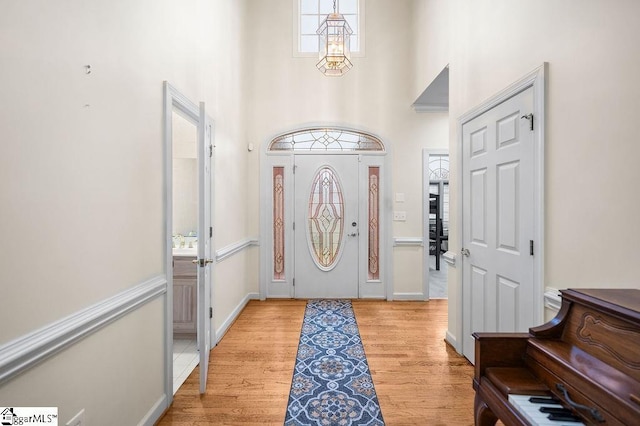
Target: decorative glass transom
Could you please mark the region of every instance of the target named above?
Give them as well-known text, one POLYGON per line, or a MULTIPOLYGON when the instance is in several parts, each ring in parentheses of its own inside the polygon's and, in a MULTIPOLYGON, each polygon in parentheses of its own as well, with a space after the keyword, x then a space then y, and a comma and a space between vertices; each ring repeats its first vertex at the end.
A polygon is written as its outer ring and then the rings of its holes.
POLYGON ((334 170, 328 166, 324 166, 318 172, 313 180, 308 205, 308 237, 311 256, 318 267, 326 271, 333 269, 337 262, 342 244, 344 225, 344 204, 342 187, 334 170))
POLYGON ((329 151, 333 152, 340 151, 384 151, 384 146, 380 140, 372 135, 360 132, 340 129, 320 128, 307 129, 282 135, 274 139, 269 146, 269 151, 295 151, 316 152, 329 151))
POLYGON ((443 180, 445 181, 449 179, 449 154, 438 155, 430 154, 429 157, 429 181, 439 181, 443 180))

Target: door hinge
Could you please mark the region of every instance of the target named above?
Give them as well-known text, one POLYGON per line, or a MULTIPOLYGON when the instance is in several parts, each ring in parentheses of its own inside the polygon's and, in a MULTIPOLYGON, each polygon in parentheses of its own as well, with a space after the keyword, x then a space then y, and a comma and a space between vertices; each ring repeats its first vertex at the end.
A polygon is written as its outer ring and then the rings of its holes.
POLYGON ((209 309, 209 318, 212 318, 213 316, 213 309, 211 306, 209 309))
POLYGON ((295 232, 295 222, 293 222, 293 229, 295 232))
POLYGON ((530 114, 524 115, 520 118, 529 120, 530 126, 530 131, 533 131, 534 129, 534 117, 532 113, 528 113, 530 114))
POLYGON ((295 287, 295 278, 293 278, 293 287, 295 287))
POLYGON ((209 157, 212 157, 213 151, 213 146, 211 143, 209 146, 209 157))
POLYGON ((532 240, 530 240, 530 255, 533 256, 534 254, 534 241, 532 240))
POLYGON ((214 228, 210 227, 209 238, 212 238, 213 234, 213 229, 214 228))
POLYGON ((293 174, 295 174, 296 169, 298 166, 297 165, 293 165, 293 174))

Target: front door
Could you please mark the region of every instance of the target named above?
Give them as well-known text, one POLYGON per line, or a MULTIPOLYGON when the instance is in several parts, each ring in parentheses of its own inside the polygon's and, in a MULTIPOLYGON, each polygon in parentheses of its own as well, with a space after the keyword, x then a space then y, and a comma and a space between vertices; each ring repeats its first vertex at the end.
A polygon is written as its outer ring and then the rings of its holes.
POLYGON ((532 250, 534 227, 534 133, 532 129, 533 89, 528 88, 462 125, 462 148, 463 246, 462 250, 463 292, 463 354, 474 363, 474 340, 471 333, 487 331, 510 332, 527 331, 534 323, 534 262, 532 250))
POLYGON ((296 298, 358 298, 358 260, 359 232, 358 155, 295 155, 294 177, 295 183, 295 216, 294 231, 295 253, 294 270, 294 293, 296 298))

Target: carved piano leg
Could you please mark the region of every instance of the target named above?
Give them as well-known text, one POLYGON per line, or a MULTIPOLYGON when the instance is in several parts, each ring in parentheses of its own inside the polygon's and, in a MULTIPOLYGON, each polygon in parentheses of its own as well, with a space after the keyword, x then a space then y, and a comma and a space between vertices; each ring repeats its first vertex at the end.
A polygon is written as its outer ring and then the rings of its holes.
POLYGON ((491 426, 495 425, 498 419, 478 393, 476 393, 474 402, 474 406, 475 426, 491 426))

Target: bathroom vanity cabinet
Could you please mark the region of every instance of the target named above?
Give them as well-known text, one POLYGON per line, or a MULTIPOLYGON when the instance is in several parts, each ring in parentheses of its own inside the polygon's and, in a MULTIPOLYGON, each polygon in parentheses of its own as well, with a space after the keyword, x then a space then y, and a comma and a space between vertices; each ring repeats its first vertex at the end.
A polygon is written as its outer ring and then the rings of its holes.
POLYGON ((197 266, 192 262, 196 257, 184 256, 173 256, 173 330, 174 334, 196 334, 197 306, 197 266))

